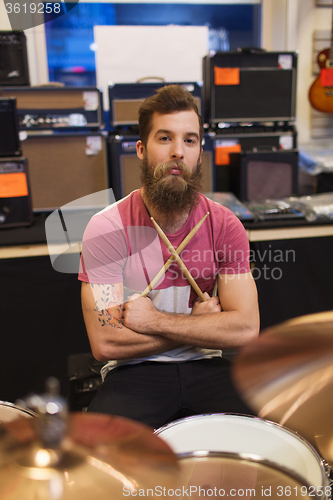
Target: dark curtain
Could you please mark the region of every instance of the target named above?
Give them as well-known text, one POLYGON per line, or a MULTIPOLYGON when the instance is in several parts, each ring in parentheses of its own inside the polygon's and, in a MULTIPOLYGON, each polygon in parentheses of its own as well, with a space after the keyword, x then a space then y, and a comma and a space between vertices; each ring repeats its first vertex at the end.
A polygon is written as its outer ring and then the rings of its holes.
POLYGON ((314 237, 301 239, 269 241, 251 243, 251 251, 255 266, 253 273, 258 289, 261 323, 261 329, 274 325, 291 318, 299 316, 333 309, 333 296, 332 292, 333 272, 333 237, 314 237))
POLYGON ((18 398, 22 398, 33 392, 43 392, 45 381, 48 376, 55 376, 60 380, 62 394, 67 397, 68 391, 67 361, 70 354, 90 351, 89 344, 82 316, 80 298, 80 283, 75 274, 63 274, 53 270, 49 257, 35 257, 7 259, 0 260, 1 291, 0 312, 1 333, 0 338, 0 400, 14 402, 18 398))

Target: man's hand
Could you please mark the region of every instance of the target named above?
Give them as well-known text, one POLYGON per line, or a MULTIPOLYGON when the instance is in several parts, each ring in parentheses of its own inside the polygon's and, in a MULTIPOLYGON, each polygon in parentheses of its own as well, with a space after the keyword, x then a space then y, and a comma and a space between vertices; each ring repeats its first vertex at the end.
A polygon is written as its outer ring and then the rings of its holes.
POLYGON ((124 303, 122 321, 123 325, 139 333, 155 333, 153 324, 156 324, 158 313, 151 301, 148 297, 142 297, 138 294, 135 294, 130 297, 128 302, 124 303))
MULTIPOLYGON (((158 315, 160 314, 155 308, 151 300, 147 297, 141 297, 137 292, 130 297, 128 302, 124 303, 122 321, 123 325, 139 333, 151 334, 155 333, 154 325, 156 325, 158 321, 158 315)), ((195 301, 191 314, 193 315, 217 313, 222 311, 222 309, 218 297, 210 297, 208 293, 205 291, 206 302, 202 302, 199 298, 195 301)))
POLYGON ((191 314, 193 315, 202 314, 208 314, 212 313, 221 312, 222 310, 218 297, 210 297, 208 293, 204 291, 204 295, 207 299, 208 300, 206 302, 202 302, 199 298, 194 302, 191 314))

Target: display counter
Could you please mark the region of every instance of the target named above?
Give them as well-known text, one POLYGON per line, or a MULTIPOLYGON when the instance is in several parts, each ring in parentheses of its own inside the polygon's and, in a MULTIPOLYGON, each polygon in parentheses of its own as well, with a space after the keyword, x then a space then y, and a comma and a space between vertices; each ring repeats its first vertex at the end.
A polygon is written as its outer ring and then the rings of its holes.
MULTIPOLYGON (((0 392, 0 399, 13 402, 33 391, 43 392, 46 377, 52 375, 59 378, 64 396, 68 391, 67 359, 70 354, 89 352, 89 344, 82 315, 80 299, 80 284, 76 274, 59 273, 53 269, 45 234, 45 215, 35 216, 35 223, 29 227, 1 229, 0 234, 0 271, 3 290, 0 311, 2 322, 0 378, 3 382, 0 392)), ((312 224, 297 220, 259 223, 244 223, 250 243, 252 272, 257 285, 258 291, 262 329, 293 317, 333 309, 333 297, 330 289, 333 279, 333 224, 312 224)), ((50 252, 59 255, 69 247, 54 244, 50 252)), ((72 242, 74 252, 78 252, 81 247, 72 242)))

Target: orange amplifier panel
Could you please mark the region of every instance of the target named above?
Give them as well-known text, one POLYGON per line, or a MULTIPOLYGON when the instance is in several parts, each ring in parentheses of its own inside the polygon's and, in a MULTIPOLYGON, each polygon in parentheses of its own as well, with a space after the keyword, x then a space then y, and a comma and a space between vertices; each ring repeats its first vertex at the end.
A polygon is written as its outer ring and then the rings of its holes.
POLYGON ((0 158, 0 229, 9 227, 30 225, 33 221, 33 217, 30 190, 30 185, 28 173, 28 163, 26 158, 21 157, 19 158, 0 158))

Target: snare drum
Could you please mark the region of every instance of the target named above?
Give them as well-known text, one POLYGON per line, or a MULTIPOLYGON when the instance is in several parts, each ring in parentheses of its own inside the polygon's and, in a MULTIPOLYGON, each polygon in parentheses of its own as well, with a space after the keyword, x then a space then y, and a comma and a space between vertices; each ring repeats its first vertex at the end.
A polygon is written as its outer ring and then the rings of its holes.
POLYGON ((3 422, 10 422, 17 419, 22 417, 27 418, 35 416, 35 413, 30 410, 16 406, 13 403, 0 401, 0 424, 3 422))
POLYGON ((158 436, 166 441, 177 455, 194 451, 225 452, 233 453, 240 456, 244 454, 253 455, 285 469, 292 471, 311 485, 324 490, 328 483, 328 479, 323 462, 314 448, 303 438, 294 432, 276 423, 255 417, 245 415, 225 414, 208 414, 179 419, 164 426, 154 431, 158 436))
POLYGON ((281 467, 270 463, 257 457, 224 452, 192 452, 178 455, 181 472, 178 492, 182 492, 185 497, 197 498, 206 497, 214 498, 229 497, 241 499, 251 499, 256 498, 278 500, 282 498, 295 499, 323 499, 330 495, 330 489, 328 485, 326 490, 316 488, 294 473, 281 467))

